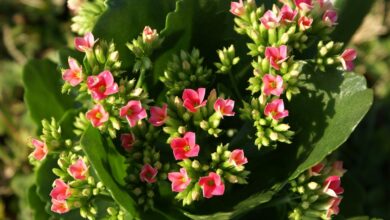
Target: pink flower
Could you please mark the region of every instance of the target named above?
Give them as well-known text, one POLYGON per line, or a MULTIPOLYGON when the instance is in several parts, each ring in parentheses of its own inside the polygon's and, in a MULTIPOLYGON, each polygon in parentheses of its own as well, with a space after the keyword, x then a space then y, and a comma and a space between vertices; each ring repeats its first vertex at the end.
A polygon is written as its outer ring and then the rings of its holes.
POLYGON ((85 1, 86 0, 68 0, 67 2, 67 6, 72 12, 76 13, 80 10, 81 6, 85 1))
POLYGON ((233 112, 234 107, 234 103, 235 103, 233 100, 229 99, 224 100, 224 99, 219 98, 215 101, 214 105, 214 109, 221 118, 223 118, 223 116, 234 116, 235 114, 234 110, 233 112))
POLYGON ((305 11, 310 11, 313 7, 312 0, 295 0, 295 4, 300 10, 305 11))
POLYGON ((320 173, 325 166, 324 163, 318 163, 318 164, 309 169, 309 175, 312 176, 319 176, 320 174, 320 173))
POLYGON ((267 30, 271 28, 275 28, 279 25, 279 21, 280 19, 276 16, 274 12, 270 10, 269 10, 264 13, 264 14, 260 19, 261 22, 267 30))
POLYGON ((356 60, 357 54, 356 50, 352 49, 347 49, 341 54, 340 58, 342 65, 344 69, 345 70, 349 71, 353 70, 354 66, 353 60, 354 62, 355 58, 356 60))
POLYGON ((193 132, 186 132, 183 138, 174 138, 171 142, 170 144, 173 151, 174 156, 176 160, 180 160, 185 159, 190 157, 194 157, 198 156, 198 155, 200 148, 195 142, 195 133, 193 132))
POLYGON ((70 188, 64 181, 60 179, 56 179, 54 182, 55 186, 50 193, 50 195, 52 198, 53 199, 61 201, 65 200, 71 196, 71 193, 70 188))
POLYGON ((264 113, 267 116, 271 116, 274 120, 278 120, 282 118, 287 117, 289 113, 287 109, 286 111, 284 108, 284 103, 282 99, 276 99, 269 103, 267 104, 265 108, 264 113))
POLYGON ((341 177, 342 177, 347 170, 346 171, 343 167, 343 161, 335 161, 332 165, 332 167, 331 174, 334 175, 341 177))
POLYGON ((156 182, 156 176, 158 172, 157 168, 152 167, 150 164, 145 164, 142 169, 139 175, 141 181, 143 182, 152 183, 156 182))
POLYGON ((187 110, 194 113, 197 112, 197 109, 206 105, 207 100, 203 101, 205 96, 205 88, 198 88, 197 91, 196 91, 192 89, 186 89, 183 91, 182 98, 184 102, 183 105, 187 110))
POLYGON ((317 0, 319 5, 321 9, 332 9, 333 7, 333 1, 335 0, 317 0))
POLYGON ((266 47, 265 54, 265 56, 269 61, 272 67, 276 69, 277 70, 281 69, 280 68, 279 64, 283 63, 288 57, 287 56, 287 46, 283 45, 279 46, 281 47, 266 47))
POLYGON ((325 215, 329 218, 333 215, 337 215, 339 212, 339 205, 342 199, 343 198, 338 197, 336 198, 332 198, 329 203, 329 207, 330 206, 328 210, 327 209, 327 214, 325 215))
POLYGON ((86 113, 86 118, 92 122, 93 127, 98 127, 104 124, 109 118, 109 113, 105 111, 105 110, 102 105, 98 104, 86 113))
POLYGON ((337 24, 338 16, 336 11, 334 10, 326 10, 324 14, 323 15, 322 19, 323 21, 326 25, 331 27, 337 24))
POLYGON ((121 134, 121 144, 123 148, 127 151, 130 151, 132 148, 135 142, 135 138, 134 134, 130 133, 124 133, 126 134, 121 134))
POLYGON ((86 177, 87 171, 88 173, 88 168, 85 163, 82 159, 78 159, 75 163, 69 166, 68 171, 71 176, 76 179, 80 180, 84 180, 86 177))
POLYGON ((151 117, 150 116, 149 122, 154 126, 162 126, 165 122, 167 118, 167 104, 163 104, 162 108, 155 106, 151 107, 150 111, 151 117))
POLYGON ((298 21, 298 26, 299 24, 300 29, 304 31, 310 28, 313 22, 313 19, 305 16, 301 16, 303 17, 300 17, 298 21))
POLYGON ((137 101, 132 100, 128 102, 126 106, 123 106, 120 110, 120 116, 122 117, 126 117, 127 120, 130 125, 130 127, 132 127, 136 126, 137 122, 142 119, 147 117, 147 115, 146 111, 142 106, 140 101, 136 100, 137 101))
POLYGON ((325 180, 323 184, 324 186, 323 192, 332 197, 338 197, 337 195, 341 194, 345 191, 344 190, 341 186, 341 181, 339 176, 330 176, 325 180))
POLYGON ((245 8, 242 0, 239 0, 239 2, 231 2, 230 8, 230 12, 235 15, 238 16, 242 16, 245 12, 245 8))
POLYGON ((82 67, 78 65, 77 61, 74 59, 70 57, 68 59, 69 69, 66 69, 63 74, 62 76, 63 80, 67 81, 71 86, 75 86, 81 83, 82 81, 82 67))
POLYGON ((280 18, 281 22, 284 22, 289 23, 293 22, 298 12, 297 10, 294 10, 287 5, 284 5, 281 9, 280 14, 280 18))
POLYGON ((69 211, 69 207, 66 201, 67 200, 60 200, 52 199, 51 202, 52 202, 51 211, 55 212, 56 213, 63 214, 69 211))
POLYGON ((110 95, 114 94, 118 92, 118 84, 114 82, 114 79, 111 73, 111 72, 106 70, 95 76, 90 76, 87 78, 87 82, 88 88, 91 92, 92 96, 95 100, 101 100, 105 98, 109 95, 110 95))
POLYGON ((46 146, 44 142, 41 141, 36 139, 32 139, 32 144, 35 148, 35 149, 32 153, 33 157, 37 160, 39 161, 43 160, 46 156, 48 152, 47 146, 46 146))
POLYGON ((149 26, 145 26, 142 34, 143 39, 143 43, 144 42, 149 44, 153 42, 157 39, 158 36, 157 31, 156 29, 151 29, 149 26))
POLYGON ((283 87, 283 79, 280 75, 276 75, 276 76, 269 74, 267 74, 262 77, 263 82, 263 93, 264 91, 265 95, 269 95, 271 94, 276 96, 280 96, 283 92, 284 88, 283 87))
POLYGON ((76 37, 74 41, 75 47, 78 50, 82 52, 87 52, 85 51, 91 50, 96 42, 92 33, 91 32, 84 34, 84 37, 76 37))
POLYGON ((248 161, 246 157, 244 155, 244 151, 241 149, 236 149, 232 151, 230 156, 229 161, 231 163, 235 166, 240 166, 246 164, 248 161))
POLYGON ((181 192, 185 190, 190 183, 191 181, 191 179, 189 178, 185 168, 181 168, 180 171, 181 172, 172 172, 168 173, 168 178, 172 183, 171 187, 173 192, 181 192))
POLYGON ((203 191, 203 197, 208 198, 210 198, 214 196, 219 196, 224 194, 225 186, 219 175, 214 172, 210 172, 208 176, 202 177, 200 177, 199 181, 199 185, 200 185, 203 191))

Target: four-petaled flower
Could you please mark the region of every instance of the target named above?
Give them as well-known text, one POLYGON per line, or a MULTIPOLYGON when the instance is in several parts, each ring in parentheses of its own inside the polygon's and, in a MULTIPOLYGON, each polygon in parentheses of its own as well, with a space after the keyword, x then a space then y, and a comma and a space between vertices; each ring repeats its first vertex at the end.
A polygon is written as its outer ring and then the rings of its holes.
POLYGON ((305 16, 303 16, 299 18, 298 22, 299 28, 303 31, 304 31, 310 28, 313 22, 313 19, 309 17, 305 16))
POLYGON ((120 110, 120 116, 122 117, 126 117, 127 120, 130 126, 131 127, 132 127, 136 126, 137 122, 147 117, 147 115, 146 111, 142 106, 141 102, 138 100, 132 100, 128 102, 126 106, 123 106, 120 110))
POLYGON ((127 151, 131 151, 132 148, 135 142, 135 137, 133 133, 123 133, 125 134, 121 134, 121 144, 123 148, 127 151))
POLYGON ((150 115, 149 122, 154 126, 162 126, 165 122, 167 118, 167 104, 164 103, 162 107, 154 106, 150 108, 150 112, 151 116, 150 115))
POLYGON ((96 42, 92 33, 90 32, 88 33, 87 33, 82 37, 76 37, 74 40, 75 48, 80 51, 83 52, 87 52, 85 51, 91 50, 96 42))
POLYGON ((234 15, 238 16, 242 16, 245 12, 245 7, 242 0, 239 0, 239 2, 231 2, 230 8, 230 12, 234 15))
POLYGON ((319 163, 309 169, 309 175, 312 176, 319 176, 321 171, 322 171, 325 166, 325 164, 323 163, 319 163))
POLYGON ((229 99, 225 99, 219 98, 215 101, 214 105, 214 109, 221 118, 223 118, 223 116, 234 116, 235 114, 234 110, 233 112, 234 106, 234 100, 229 99))
POLYGON ((297 10, 294 10, 287 5, 285 5, 281 8, 280 15, 279 14, 281 23, 282 22, 289 23, 293 22, 298 12, 297 10))
POLYGON ((200 148, 195 142, 196 137, 194 132, 186 132, 183 138, 175 138, 172 140, 170 144, 173 151, 174 156, 176 160, 180 160, 185 159, 190 157, 194 157, 198 156, 198 155, 200 148))
POLYGON ((229 162, 233 164, 235 167, 240 166, 246 164, 248 161, 244 154, 244 151, 241 149, 236 149, 232 151, 230 156, 229 158, 229 162))
POLYGON ((60 200, 65 200, 71 196, 71 193, 70 188, 64 181, 60 179, 56 179, 54 182, 55 186, 50 193, 51 198, 57 200, 62 201, 60 200))
POLYGON ((105 111, 104 107, 100 104, 96 104, 93 108, 86 113, 86 118, 92 122, 93 127, 98 127, 103 125, 109 118, 109 113, 105 111))
POLYGON ((85 160, 79 159, 76 162, 69 166, 68 171, 71 176, 76 179, 80 180, 84 180, 86 177, 88 170, 88 168, 84 161, 85 160))
POLYGON ((337 195, 341 194, 345 191, 344 190, 341 186, 341 181, 339 176, 330 176, 324 181, 323 186, 323 192, 332 197, 338 197, 337 195))
POLYGON ((341 64, 342 62, 343 69, 349 71, 353 70, 354 66, 353 60, 354 62, 355 58, 356 60, 357 54, 356 50, 352 49, 347 49, 341 54, 340 58, 341 64))
POLYGON ((312 1, 312 0, 296 0, 294 1, 296 6, 301 10, 307 12, 305 11, 309 11, 314 7, 312 1))
POLYGON ((286 111, 284 108, 284 103, 282 99, 276 99, 269 103, 267 104, 265 108, 264 113, 267 116, 271 116, 274 120, 278 120, 282 118, 287 117, 289 113, 287 109, 286 111))
POLYGON ((274 75, 269 74, 265 74, 262 79, 263 81, 263 91, 265 95, 269 95, 271 94, 276 96, 280 96, 283 92, 284 88, 283 87, 283 78, 279 75, 274 76, 274 75))
POLYGON ((324 14, 323 15, 322 19, 323 21, 326 25, 331 27, 337 24, 338 16, 336 11, 334 10, 326 10, 324 14))
POLYGON ((269 10, 264 13, 264 14, 260 19, 261 22, 267 30, 270 29, 275 28, 279 25, 279 21, 280 19, 276 16, 274 12, 270 10, 269 10))
POLYGON ((197 112, 197 109, 206 105, 207 100, 203 101, 205 96, 205 88, 198 88, 197 91, 196 91, 192 89, 185 89, 183 92, 182 96, 183 102, 183 106, 189 111, 194 113, 197 112))
POLYGON ((168 173, 168 179, 172 182, 171 187, 173 192, 181 192, 185 190, 190 183, 191 182, 191 178, 189 178, 187 172, 185 168, 181 168, 180 171, 181 172, 172 172, 168 173))
POLYGON ((143 42, 150 44, 151 43, 155 41, 158 37, 159 36, 156 29, 153 29, 148 26, 145 26, 143 30, 142 36, 143 40, 143 42))
POLYGON ((342 199, 341 197, 336 197, 338 198, 331 198, 331 200, 329 202, 329 207, 326 213, 326 215, 329 219, 332 215, 337 215, 339 212, 339 205, 342 199))
POLYGON ((274 69, 279 70, 280 68, 279 64, 283 63, 288 57, 287 56, 287 47, 286 45, 282 45, 279 47, 266 47, 265 53, 265 57, 269 60, 270 64, 274 69))
POLYGON ((332 165, 331 175, 335 175, 341 177, 342 177, 347 170, 346 171, 343 167, 343 161, 335 161, 332 165))
POLYGON ((68 59, 69 69, 65 69, 63 74, 62 76, 63 80, 67 81, 70 85, 74 87, 82 82, 82 68, 74 58, 70 57, 68 59))
POLYGON ((69 207, 66 201, 67 200, 60 200, 52 199, 51 202, 52 203, 51 210, 52 211, 56 213, 63 214, 68 212, 69 211, 69 207))
POLYGON ((208 176, 200 177, 198 184, 200 185, 203 191, 203 197, 208 198, 210 198, 214 196, 218 196, 223 195, 225 190, 225 186, 221 178, 218 174, 214 172, 210 172, 208 176))
POLYGON ((47 147, 45 143, 39 140, 33 138, 31 142, 32 144, 35 148, 33 152, 32 151, 32 155, 35 159, 39 161, 43 160, 46 156, 48 152, 48 151, 47 147))
POLYGON ((145 164, 142 168, 142 169, 139 175, 140 179, 142 182, 153 183, 157 181, 156 176, 158 172, 157 168, 152 167, 150 164, 145 164))
POLYGON ((101 100, 105 98, 109 95, 110 95, 114 94, 118 92, 118 85, 114 80, 112 73, 106 70, 95 76, 90 76, 87 78, 87 82, 88 88, 91 92, 92 96, 95 100, 101 100))

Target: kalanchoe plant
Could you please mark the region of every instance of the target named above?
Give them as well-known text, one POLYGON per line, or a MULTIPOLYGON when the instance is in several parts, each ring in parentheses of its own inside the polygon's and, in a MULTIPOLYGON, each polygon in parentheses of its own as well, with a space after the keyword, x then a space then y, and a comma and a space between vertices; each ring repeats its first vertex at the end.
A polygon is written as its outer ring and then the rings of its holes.
MULTIPOLYGON (((328 35, 337 24, 337 12, 328 1, 280 1, 270 9, 258 7, 253 0, 233 2, 229 5, 225 2, 204 4, 195 0, 178 0, 173 11, 173 5, 161 1, 161 10, 169 10, 164 28, 150 12, 156 9, 149 0, 141 3, 112 1, 112 6, 96 25, 94 33, 88 32, 74 40, 75 51, 61 54, 62 60, 62 94, 55 88, 54 93, 31 89, 26 70, 26 99, 33 117, 42 121, 42 136, 31 140, 31 146, 35 148, 30 157, 37 170, 36 190, 31 193, 34 198, 51 207, 47 214, 67 219, 74 219, 74 215, 90 219, 205 218, 210 216, 225 219, 241 216, 265 203, 285 205, 276 200, 283 194, 296 204, 285 217, 296 219, 307 217, 328 219, 337 214, 342 192, 340 178, 344 172, 340 162, 328 163, 320 162, 343 142, 369 108, 371 101, 371 93, 364 84, 364 79, 352 73, 343 73, 342 70, 352 70, 356 52, 352 49, 343 50, 342 43, 334 43, 328 35), (120 13, 131 14, 129 31, 116 25, 117 31, 103 25, 120 13), (48 100, 56 110, 43 113, 33 104, 35 95, 51 95, 48 100), (222 17, 217 8, 224 4, 223 18, 230 22, 226 27, 211 22, 222 17), (218 27, 227 28, 209 39, 207 30, 218 27), (357 100, 364 100, 348 113, 343 109, 357 100), (191 17, 198 13, 205 16, 212 24, 191 17), (221 45, 227 33, 231 34, 229 43, 221 45), (334 132, 342 135, 329 141, 334 132), (340 132, 339 121, 347 127, 340 132), (222 210, 219 203, 227 200, 222 210), (232 198, 237 194, 240 202, 232 198), (271 166, 276 172, 267 171, 271 166)), ((55 66, 46 63, 48 70, 55 71, 55 66)))

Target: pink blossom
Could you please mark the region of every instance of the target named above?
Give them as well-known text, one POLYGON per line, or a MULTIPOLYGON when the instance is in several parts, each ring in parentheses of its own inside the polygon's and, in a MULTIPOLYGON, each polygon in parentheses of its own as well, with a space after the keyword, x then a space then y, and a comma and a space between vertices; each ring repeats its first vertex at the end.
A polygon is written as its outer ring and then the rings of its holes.
POLYGON ((128 102, 126 106, 123 106, 120 110, 120 116, 122 117, 126 117, 127 120, 130 125, 130 127, 132 127, 136 126, 137 122, 147 117, 147 115, 146 111, 142 106, 141 102, 138 100, 132 100, 128 102))
POLYGON ((341 177, 343 176, 346 171, 343 167, 343 161, 335 161, 332 165, 332 167, 331 174, 334 175, 341 177))
POLYGON ((323 184, 324 186, 323 192, 330 196, 334 197, 338 197, 337 195, 341 194, 345 191, 344 190, 341 186, 341 181, 339 176, 330 176, 325 180, 323 184))
POLYGON ((183 91, 182 98, 184 102, 183 105, 187 110, 194 113, 197 112, 197 109, 206 105, 207 100, 203 101, 205 96, 205 88, 198 88, 197 91, 196 91, 192 89, 186 89, 183 91))
POLYGON ((196 137, 194 132, 186 132, 183 138, 174 138, 171 142, 170 144, 173 151, 174 156, 176 160, 180 160, 185 159, 190 157, 194 157, 198 156, 198 155, 200 148, 195 142, 196 137))
POLYGON ((84 161, 82 159, 78 159, 76 162, 69 166, 68 171, 71 176, 76 179, 80 180, 84 180, 86 177, 88 170, 88 168, 84 161))
POLYGON ((319 5, 321 9, 332 9, 333 7, 333 1, 335 0, 317 0, 319 5))
POLYGON ((121 134, 121 144, 123 148, 127 151, 130 151, 132 148, 135 142, 135 137, 133 133, 124 133, 126 134, 121 134))
POLYGON ((288 57, 287 56, 287 46, 283 45, 279 46, 281 47, 266 47, 265 54, 265 56, 269 61, 272 67, 276 69, 277 70, 281 69, 280 68, 279 64, 283 63, 288 57))
POLYGON ((86 0, 68 0, 67 2, 67 6, 72 12, 76 13, 80 10, 81 6, 85 1, 86 0))
POLYGON ((239 0, 239 2, 231 2, 230 8, 230 12, 234 15, 238 16, 242 16, 245 12, 245 7, 242 0, 239 0))
POLYGON ((270 29, 275 28, 279 25, 279 21, 280 19, 276 16, 274 12, 270 10, 269 10, 264 13, 264 14, 260 19, 261 22, 267 30, 270 29))
POLYGON ((310 11, 313 7, 313 5, 312 0, 295 0, 295 4, 300 10, 305 11, 310 11))
POLYGON ((339 205, 342 199, 343 198, 338 197, 336 198, 332 198, 329 203, 329 207, 330 206, 328 210, 327 211, 326 215, 329 219, 332 215, 337 215, 339 212, 339 205))
POLYGON ((199 181, 199 185, 200 185, 203 191, 203 197, 208 198, 210 198, 214 196, 219 196, 224 194, 225 186, 221 178, 218 174, 214 172, 210 172, 208 176, 200 177, 199 181))
POLYGON ((294 10, 287 5, 284 5, 281 9, 280 14, 280 18, 281 22, 284 22, 289 23, 293 22, 298 12, 297 10, 294 10))
POLYGON ((105 110, 101 104, 97 104, 90 110, 86 113, 86 118, 92 122, 93 127, 98 127, 103 125, 109 118, 109 113, 105 111, 105 110))
POLYGON ((172 172, 168 173, 168 178, 172 183, 171 187, 173 192, 181 192, 185 190, 190 183, 191 182, 191 178, 189 178, 185 168, 181 168, 180 171, 181 172, 172 172))
POLYGON ((32 154, 35 159, 39 161, 43 160, 46 156, 48 152, 48 151, 47 147, 45 143, 41 141, 36 139, 32 139, 32 144, 35 148, 32 154))
POLYGON ((157 30, 155 29, 150 28, 149 26, 145 26, 142 34, 143 40, 143 42, 147 43, 151 44, 150 43, 154 42, 157 38, 158 37, 157 30))
POLYGON ((90 76, 87 78, 87 82, 88 88, 91 92, 92 96, 95 100, 101 100, 105 98, 109 95, 110 95, 114 94, 118 92, 118 85, 114 80, 113 76, 110 71, 105 70, 98 75, 94 76, 90 76))
POLYGON ((235 114, 234 110, 233 112, 234 106, 234 100, 228 99, 223 100, 225 99, 218 98, 215 102, 214 105, 214 109, 221 118, 223 118, 223 116, 234 116, 235 114))
POLYGON ((149 122, 154 126, 162 126, 165 122, 167 118, 167 104, 163 104, 162 108, 155 106, 151 107, 150 110, 151 118, 150 116, 149 122))
POLYGON ((324 14, 323 15, 322 19, 323 21, 326 25, 331 27, 337 24, 338 16, 337 12, 334 10, 326 10, 324 14))
POLYGON ((235 166, 240 166, 246 164, 248 161, 244 154, 244 151, 241 149, 236 149, 232 151, 230 156, 229 158, 229 162, 233 164, 235 166))
POLYGON ((70 188, 64 181, 60 179, 56 179, 54 182, 55 186, 50 193, 51 198, 57 200, 61 201, 65 200, 71 196, 71 193, 70 188))
POLYGON ((82 52, 87 52, 85 51, 91 50, 96 42, 92 33, 91 32, 84 34, 84 37, 76 37, 74 41, 75 47, 78 50, 82 52))
POLYGON ((262 77, 263 82, 263 91, 265 95, 269 95, 271 94, 276 96, 280 96, 283 92, 284 88, 283 87, 283 79, 280 75, 276 75, 276 76, 269 74, 267 74, 262 77))
POLYGON ((355 58, 356 60, 357 54, 356 50, 352 49, 347 49, 341 54, 340 58, 342 65, 344 69, 345 70, 349 71, 353 70, 354 66, 353 60, 354 62, 355 58))
POLYGON ((52 202, 51 211, 55 212, 56 213, 62 214, 66 213, 70 210, 68 205, 66 201, 67 200, 60 200, 52 199, 51 202, 52 202))
POLYGON ((271 116, 274 120, 278 120, 282 118, 287 117, 289 113, 287 109, 286 111, 284 108, 284 103, 282 99, 276 99, 269 103, 267 104, 265 108, 264 113, 267 116, 271 116))
POLYGON ((324 163, 318 163, 318 164, 314 166, 309 169, 309 175, 312 176, 319 176, 321 171, 322 171, 325 166, 324 163))
POLYGON ((304 30, 302 31, 309 29, 311 26, 313 22, 313 19, 305 16, 303 16, 299 18, 298 23, 299 26, 301 30, 304 30))
POLYGON ((77 61, 74 59, 70 57, 68 59, 69 69, 66 69, 63 74, 62 76, 63 80, 67 81, 71 86, 75 86, 81 83, 82 81, 82 67, 78 65, 77 61))
POLYGON ((153 183, 157 181, 156 176, 158 172, 157 168, 152 167, 150 164, 145 164, 142 169, 139 175, 140 179, 142 182, 153 183))

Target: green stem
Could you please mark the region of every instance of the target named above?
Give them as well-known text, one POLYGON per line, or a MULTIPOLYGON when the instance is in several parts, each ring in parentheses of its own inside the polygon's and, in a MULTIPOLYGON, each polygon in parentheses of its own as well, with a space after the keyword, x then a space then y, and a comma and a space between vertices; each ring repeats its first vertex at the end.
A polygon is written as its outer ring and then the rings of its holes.
POLYGON ((146 72, 142 67, 141 69, 140 76, 139 76, 136 86, 136 88, 140 88, 144 85, 143 84, 145 77, 145 72, 146 72))
POLYGON ((233 86, 234 92, 236 93, 236 97, 241 100, 243 100, 243 99, 238 89, 236 82, 236 80, 231 71, 230 70, 228 74, 230 79, 230 80, 233 86))

